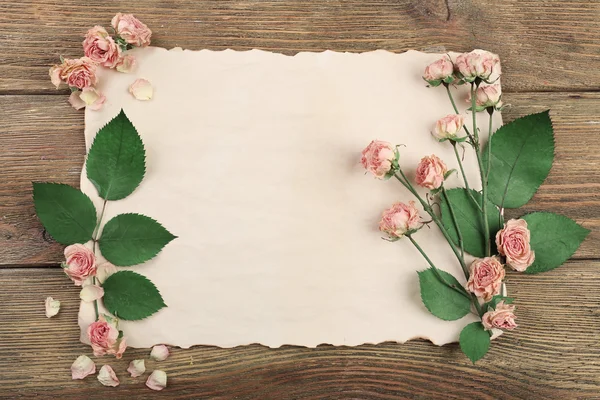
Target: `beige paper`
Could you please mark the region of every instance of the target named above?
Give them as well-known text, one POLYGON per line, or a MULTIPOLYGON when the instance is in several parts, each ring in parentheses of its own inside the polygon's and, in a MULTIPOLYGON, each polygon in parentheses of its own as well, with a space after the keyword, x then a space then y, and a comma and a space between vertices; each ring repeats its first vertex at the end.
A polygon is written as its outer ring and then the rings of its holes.
MULTIPOLYGON (((439 345, 457 340, 461 328, 476 318, 472 315, 455 322, 445 322, 431 315, 421 303, 416 271, 428 268, 425 261, 406 239, 395 243, 385 242, 377 228, 381 212, 395 202, 412 200, 410 195, 397 181, 377 181, 359 166, 360 151, 374 138, 402 145, 400 163, 411 178, 421 157, 435 153, 451 168, 458 167, 450 144, 436 142, 429 133, 437 119, 453 111, 443 88, 427 88, 421 76, 425 66, 441 56, 410 51, 399 55, 383 51, 356 54, 331 52, 301 53, 293 57, 257 50, 243 52, 147 48, 132 50, 140 66, 132 75, 102 69, 99 88, 108 98, 102 111, 85 111, 85 136, 88 149, 96 132, 123 108, 142 136, 147 152, 147 174, 141 186, 127 199, 108 203, 104 223, 119 213, 136 212, 156 218, 178 237, 150 262, 132 269, 149 277, 161 291, 168 307, 146 320, 120 323, 131 347, 147 347, 160 343, 186 347, 197 345, 233 346, 258 343, 275 348, 284 344, 314 346, 319 344, 350 345, 427 338, 439 345), (147 78, 156 89, 151 101, 136 101, 126 89, 137 78, 147 78)), ((436 226, 415 235, 437 266, 464 280, 458 263, 436 226)), ((471 186, 479 187, 474 153, 467 148, 464 160, 471 186)), ((94 318, 92 305, 82 304, 80 315, 82 331, 94 318)), ((83 174, 82 189, 100 206, 96 190, 83 174)), ((462 111, 467 107, 465 87, 454 93, 462 111)), ((487 127, 487 114, 481 113, 480 126, 487 127)), ((456 174, 448 185, 461 184, 456 174)), ((493 125, 502 124, 498 114, 493 125)))

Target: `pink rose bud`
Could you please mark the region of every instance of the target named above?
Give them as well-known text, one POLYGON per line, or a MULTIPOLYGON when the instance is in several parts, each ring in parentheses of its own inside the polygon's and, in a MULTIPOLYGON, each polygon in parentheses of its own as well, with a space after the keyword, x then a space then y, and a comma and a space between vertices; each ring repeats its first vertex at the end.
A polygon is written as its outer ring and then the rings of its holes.
POLYGON ((95 275, 96 271, 96 259, 94 253, 84 245, 80 244, 74 244, 65 248, 64 253, 66 260, 63 265, 64 271, 75 284, 77 286, 82 286, 85 280, 95 275))
POLYGON ((80 355, 73 363, 71 367, 72 377, 73 380, 78 379, 83 379, 87 376, 96 372, 96 368, 94 363, 89 357, 84 355, 80 355))
POLYGON ((117 64, 121 55, 121 48, 117 45, 113 39, 103 27, 99 26, 95 26, 86 33, 83 45, 84 55, 96 63, 109 68, 114 68, 117 64))
POLYGON ((493 296, 500 294, 502 286, 502 281, 505 276, 505 271, 497 256, 474 260, 470 267, 470 276, 467 285, 467 290, 468 290, 485 301, 491 300, 493 296))
POLYGON ((89 325, 87 333, 95 356, 102 356, 106 354, 114 354, 118 360, 121 358, 127 347, 125 337, 119 338, 119 331, 116 326, 116 324, 111 321, 109 322, 105 316, 101 315, 98 320, 89 325))
POLYGON ((151 351, 150 358, 156 361, 162 361, 166 360, 169 355, 169 351, 167 346, 163 345, 157 345, 153 347, 151 351))
POLYGON ((456 59, 455 64, 457 71, 465 82, 473 82, 478 78, 487 83, 493 82, 499 78, 501 74, 500 60, 497 55, 483 50, 473 50, 472 52, 460 54, 456 59))
POLYGON ((138 100, 146 101, 152 99, 153 95, 153 88, 151 84, 148 80, 144 79, 137 79, 131 84, 129 88, 129 92, 138 100))
POLYGON ((55 300, 51 297, 47 297, 45 301, 45 309, 46 317, 49 318, 53 317, 53 316, 57 315, 60 309, 60 301, 56 300, 55 300))
POLYGON ((428 82, 432 86, 439 86, 443 82, 447 83, 451 83, 454 79, 453 74, 454 66, 451 60, 447 57, 444 57, 427 66, 425 70, 423 75, 423 79, 428 82))
POLYGON ((450 114, 438 120, 433 131, 432 130, 432 135, 439 141, 452 140, 457 139, 457 135, 463 127, 464 123, 464 116, 455 114, 450 114))
POLYGON ((511 330, 515 329, 517 325, 515 322, 516 316, 514 315, 514 311, 515 307, 504 303, 504 301, 500 301, 496 306, 495 310, 489 311, 485 313, 482 317, 482 324, 486 330, 490 330, 494 328, 500 329, 511 330))
POLYGON ((374 140, 362 151, 361 163, 365 169, 373 174, 377 179, 384 179, 389 173, 393 173, 393 165, 398 156, 395 148, 389 143, 384 141, 374 140))
POLYGON ((103 365, 99 372, 97 378, 100 383, 105 386, 114 387, 119 386, 120 382, 115 373, 113 369, 108 365, 103 365))
POLYGON ((116 66, 117 71, 124 73, 129 73, 133 71, 136 67, 137 66, 137 62, 134 56, 132 55, 125 55, 120 59, 116 66))
POLYGON ((521 219, 511 219, 505 223, 504 228, 499 231, 496 236, 496 243, 498 251, 501 255, 506 257, 506 263, 515 270, 521 272, 525 271, 535 261, 535 253, 530 246, 530 232, 528 229, 526 221, 521 219))
POLYGON ((62 64, 51 67, 50 74, 52 83, 58 87, 58 84, 63 81, 67 83, 69 87, 73 87, 81 90, 86 87, 95 86, 97 82, 96 69, 96 65, 92 60, 87 57, 83 57, 78 59, 64 59, 62 64))
POLYGON ((145 361, 142 359, 137 359, 139 360, 135 360, 131 361, 127 370, 131 375, 131 377, 135 378, 140 376, 144 374, 146 369, 145 366, 145 361))
POLYGON ((418 185, 431 190, 440 188, 445 180, 445 176, 448 171, 444 162, 434 155, 433 155, 422 158, 417 168, 415 181, 418 185))
MULTIPOLYGON (((502 105, 501 96, 502 98, 501 88, 499 84, 494 84, 492 85, 482 85, 478 87, 475 93, 476 97, 476 111, 481 111, 489 107, 494 107, 498 110, 502 105)), ((471 98, 470 93, 467 101, 471 104, 471 98)))
POLYGON ((131 14, 127 14, 117 13, 112 19, 111 24, 119 36, 129 44, 143 47, 150 45, 152 31, 144 24, 131 14))
POLYGON ((146 382, 147 387, 153 390, 159 391, 163 389, 167 386, 167 376, 165 372, 160 370, 154 370, 148 378, 146 382))
POLYGON ((413 233, 422 227, 420 216, 414 201, 410 201, 408 205, 400 202, 395 204, 390 208, 384 211, 379 226, 379 230, 386 233, 391 238, 400 238, 405 235, 413 233))

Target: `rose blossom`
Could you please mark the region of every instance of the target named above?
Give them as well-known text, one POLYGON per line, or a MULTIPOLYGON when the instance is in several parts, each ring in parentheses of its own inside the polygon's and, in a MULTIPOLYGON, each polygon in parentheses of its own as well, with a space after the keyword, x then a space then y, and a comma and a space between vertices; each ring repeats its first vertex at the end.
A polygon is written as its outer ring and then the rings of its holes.
POLYGON ((504 301, 500 301, 496 306, 495 310, 489 311, 485 313, 482 317, 482 324, 486 330, 490 330, 494 328, 510 330, 516 329, 517 325, 515 322, 516 317, 513 312, 514 312, 515 307, 504 303, 504 301))
POLYGON ((365 169, 373 174, 377 179, 384 179, 387 174, 392 170, 392 163, 396 158, 397 156, 395 148, 389 143, 384 141, 374 140, 362 151, 361 163, 365 169))
POLYGON ((438 141, 442 141, 450 139, 457 139, 457 133, 463 128, 464 122, 464 116, 455 114, 450 114, 438 120, 432 133, 432 134, 438 141))
POLYGON ((528 229, 526 221, 521 219, 511 219, 505 223, 504 228, 496 234, 496 243, 499 253, 506 257, 506 263, 515 270, 521 272, 525 271, 535 261, 535 253, 530 246, 530 232, 528 229))
POLYGON ((489 301, 495 295, 500 294, 503 279, 505 275, 505 271, 498 258, 494 256, 481 259, 477 259, 470 265, 470 276, 467 285, 467 289, 478 297, 482 297, 484 301, 489 301))
POLYGON ((407 233, 411 233, 421 228, 422 226, 419 213, 415 206, 415 201, 410 201, 408 205, 400 202, 396 203, 390 208, 384 211, 379 226, 379 230, 386 233, 393 238, 399 238, 407 233))
POLYGON ((70 277, 77 286, 81 286, 86 279, 96 274, 96 260, 93 251, 81 244, 74 244, 65 248, 64 253, 66 260, 63 265, 65 273, 70 277))
POLYGON ((497 55, 486 51, 477 49, 469 53, 460 54, 456 59, 455 64, 456 68, 466 82, 473 82, 478 78, 488 83, 492 82, 498 79, 501 74, 500 60, 497 55))
POLYGON ((131 14, 126 14, 118 13, 112 18, 111 24, 119 36, 128 43, 136 46, 140 46, 144 47, 149 45, 152 32, 147 26, 136 18, 131 14))
POLYGON ((102 26, 95 26, 86 33, 83 45, 84 54, 94 62, 109 68, 114 68, 117 64, 121 55, 121 50, 114 40, 102 26))
MULTIPOLYGON (((82 57, 78 59, 65 59, 61 65, 55 67, 59 68, 60 72, 59 76, 61 80, 66 82, 71 87, 79 88, 80 90, 91 86, 95 86, 97 82, 96 71, 96 66, 90 58, 86 57, 82 57)), ((57 75, 55 71, 51 68, 51 74, 57 75)))
POLYGON ((442 82, 450 83, 453 79, 453 74, 454 66, 450 59, 446 57, 444 57, 436 61, 426 67, 423 75, 423 79, 427 81, 430 85, 434 86, 438 86, 442 82))
MULTIPOLYGON (((482 110, 488 107, 492 107, 499 108, 502 106, 501 96, 502 96, 501 90, 501 86, 498 84, 491 85, 482 85, 478 87, 475 93, 477 111, 482 110)), ((467 102, 471 105, 471 98, 470 93, 467 102)))
POLYGON ((422 158, 417 168, 415 181, 420 186, 430 189, 438 189, 443 183, 447 172, 447 168, 443 161, 433 154, 431 156, 422 158))
POLYGON ((98 320, 89 325, 87 333, 95 356, 102 356, 106 354, 114 354, 118 360, 121 358, 127 347, 125 338, 123 337, 119 339, 119 332, 116 326, 111 322, 109 323, 104 315, 101 315, 98 320))
POLYGON ((133 71, 136 67, 137 66, 137 62, 134 56, 132 55, 126 55, 122 57, 121 57, 116 66, 117 71, 125 73, 129 73, 133 71))

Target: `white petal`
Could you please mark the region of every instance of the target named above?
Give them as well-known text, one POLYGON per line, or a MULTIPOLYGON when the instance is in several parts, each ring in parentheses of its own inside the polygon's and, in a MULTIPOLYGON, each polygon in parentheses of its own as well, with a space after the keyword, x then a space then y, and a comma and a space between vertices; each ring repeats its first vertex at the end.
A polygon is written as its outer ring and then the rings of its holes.
POLYGON ((157 345, 153 347, 151 351, 150 358, 157 361, 164 361, 169 355, 169 351, 166 345, 157 345))
POLYGON ((104 262, 97 266, 97 268, 96 277, 101 281, 99 282, 103 282, 111 275, 117 272, 117 270, 115 266, 109 262, 104 262))
POLYGON ((146 382, 146 386, 151 389, 159 391, 163 389, 167 386, 167 376, 165 372, 161 370, 154 370, 148 378, 146 382))
POLYGON ((103 365, 99 372, 97 379, 105 386, 109 386, 114 387, 118 386, 120 382, 119 381, 113 369, 108 365, 103 365))
POLYGON ((76 109, 76 110, 80 110, 86 106, 86 104, 80 97, 81 92, 79 91, 76 91, 72 92, 68 100, 72 107, 76 109))
POLYGON ((134 83, 129 86, 129 91, 136 99, 141 100, 148 100, 152 99, 153 95, 153 88, 151 84, 148 80, 144 79, 137 79, 134 83))
POLYGON ((145 365, 145 361, 142 359, 138 359, 140 360, 135 360, 131 361, 127 370, 131 375, 131 377, 138 377, 145 373, 145 369, 146 371, 145 365))
POLYGON ((104 291, 102 287, 95 285, 87 285, 82 288, 80 295, 80 299, 86 302, 92 302, 99 299, 103 297, 104 291))
POLYGON ((74 362, 71 367, 72 379, 83 379, 87 376, 95 373, 96 369, 94 362, 87 356, 81 354, 74 362))
POLYGON ((55 300, 51 297, 47 297, 45 301, 46 316, 49 318, 56 316, 60 309, 60 301, 56 300, 55 300))

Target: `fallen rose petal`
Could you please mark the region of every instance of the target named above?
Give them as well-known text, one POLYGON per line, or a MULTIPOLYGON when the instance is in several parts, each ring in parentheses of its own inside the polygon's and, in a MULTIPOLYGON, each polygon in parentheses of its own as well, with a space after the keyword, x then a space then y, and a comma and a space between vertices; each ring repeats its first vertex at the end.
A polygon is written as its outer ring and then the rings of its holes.
POLYGON ((82 288, 80 295, 80 299, 85 302, 92 302, 99 299, 103 297, 104 293, 104 289, 102 287, 95 285, 87 285, 82 288))
POLYGON ((144 79, 137 79, 134 83, 129 86, 129 91, 136 99, 144 101, 152 99, 153 95, 153 88, 151 84, 148 80, 144 79))
POLYGON ((148 378, 146 382, 146 386, 151 389, 159 391, 163 389, 167 386, 167 376, 165 372, 161 370, 154 370, 148 378))
POLYGON ((106 100, 106 98, 101 92, 96 89, 92 87, 87 87, 89 88, 84 88, 81 92, 79 96, 81 100, 85 103, 88 108, 95 111, 101 109, 106 100))
POLYGON ((97 268, 96 277, 101 281, 99 282, 103 282, 111 275, 117 272, 117 270, 115 266, 109 262, 104 262, 97 266, 97 268))
POLYGON ((53 316, 57 315, 60 309, 60 301, 56 300, 55 300, 51 297, 47 297, 45 301, 46 316, 49 318, 53 317, 53 316))
POLYGON ((87 376, 96 372, 96 368, 94 363, 88 356, 84 355, 80 355, 73 363, 71 367, 72 379, 83 379, 87 376))
POLYGON ((120 383, 113 369, 108 365, 103 365, 99 372, 97 379, 105 386, 115 387, 119 385, 120 383))
POLYGON ((137 66, 137 62, 134 56, 130 55, 126 55, 121 58, 116 66, 117 71, 124 73, 129 73, 133 71, 136 67, 137 66))
POLYGON ((153 347, 151 351, 150 358, 157 361, 164 361, 169 355, 169 351, 166 345, 157 345, 153 347))
POLYGON ((145 373, 145 369, 146 371, 145 365, 145 361, 142 359, 138 359, 140 360, 135 360, 131 361, 127 370, 131 375, 131 377, 138 377, 145 373))
POLYGON ((70 104, 74 109, 79 110, 86 107, 86 103, 82 100, 80 96, 81 92, 79 91, 76 91, 72 92, 68 100, 70 104))

